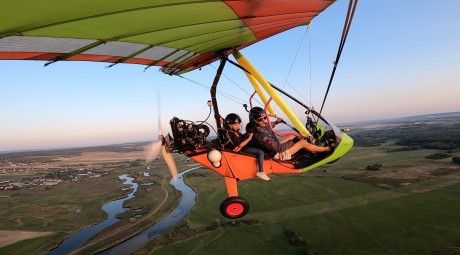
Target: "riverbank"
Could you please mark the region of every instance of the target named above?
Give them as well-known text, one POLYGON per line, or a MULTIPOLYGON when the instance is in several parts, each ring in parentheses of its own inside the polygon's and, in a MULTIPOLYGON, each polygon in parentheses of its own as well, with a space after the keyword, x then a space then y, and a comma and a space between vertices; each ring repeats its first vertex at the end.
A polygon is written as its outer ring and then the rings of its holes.
POLYGON ((7 192, 10 197, 2 199, 0 206, 0 229, 12 231, 53 232, 52 238, 36 237, 28 238, 24 240, 17 240, 18 242, 11 243, 7 246, 0 248, 0 254, 30 254, 34 252, 41 254, 45 253, 62 240, 66 236, 104 220, 108 216, 100 208, 101 205, 108 202, 125 195, 126 191, 122 191, 123 186, 117 176, 118 172, 98 178, 90 178, 84 181, 78 182, 67 182, 47 188, 42 187, 38 188, 24 189, 7 192), (25 240, 29 245, 24 245, 25 240), (14 251, 14 253, 10 253, 6 251, 14 251))
POLYGON ((183 175, 191 171, 201 167, 200 165, 179 173, 176 180, 169 182, 174 186, 176 190, 180 191, 183 196, 175 208, 162 219, 150 227, 131 238, 111 248, 100 253, 101 255, 116 254, 131 254, 160 235, 182 223, 186 217, 187 217, 195 203, 196 193, 187 185, 183 182, 183 175))
POLYGON ((140 218, 131 217, 124 219, 105 229, 99 233, 83 245, 69 254, 86 254, 90 251, 96 253, 105 250, 134 236, 153 225, 160 220, 172 210, 173 210, 180 200, 181 194, 174 190, 167 182, 167 177, 161 174, 161 190, 156 189, 155 191, 150 191, 159 199, 161 199, 160 203, 147 213, 142 215, 140 218))
MULTIPOLYGON (((183 195, 177 190, 182 190, 181 185, 177 186, 182 180, 179 180, 173 184, 176 188, 166 182, 168 179, 165 175, 153 174, 144 174, 142 178, 135 178, 139 186, 134 198, 125 201, 124 207, 131 208, 124 213, 119 214, 116 216, 123 219, 118 222, 98 233, 81 247, 73 250, 70 254, 80 254, 97 253, 110 248, 129 239, 134 236, 141 235, 146 230, 148 231, 159 222, 164 221, 164 217, 170 217, 171 213, 181 206, 183 195), (142 208, 142 213, 133 217, 130 212, 139 210, 135 208, 142 208), (143 210, 148 208, 147 202, 157 205, 149 211, 143 210), (154 197, 148 197, 147 194, 154 194, 154 197)), ((137 177, 141 176, 137 172, 137 177)), ((188 170, 196 169, 194 168, 188 170)))
MULTIPOLYGON (((144 172, 130 172, 130 176, 136 184, 135 193, 128 196, 128 200, 124 199, 123 206, 126 210, 120 213, 116 213, 117 222, 111 224, 95 232, 90 229, 100 224, 104 224, 107 219, 69 235, 70 240, 64 239, 69 243, 65 246, 71 245, 75 246, 64 253, 71 252, 68 254, 93 254, 105 250, 134 236, 153 225, 175 208, 181 198, 181 194, 168 183, 168 177, 162 174, 151 174, 144 172), (79 231, 88 231, 89 239, 85 241, 80 239, 87 235, 79 231), (75 233, 79 235, 74 237, 75 233), (77 246, 73 243, 76 242, 77 246)), ((111 215, 110 218, 114 218, 114 214, 110 208, 111 215)), ((105 203, 103 207, 113 207, 105 203)), ((52 248, 48 245, 48 249, 52 248)), ((127 191, 125 187, 123 190, 127 191)), ((126 195, 122 197, 126 198, 126 195)))

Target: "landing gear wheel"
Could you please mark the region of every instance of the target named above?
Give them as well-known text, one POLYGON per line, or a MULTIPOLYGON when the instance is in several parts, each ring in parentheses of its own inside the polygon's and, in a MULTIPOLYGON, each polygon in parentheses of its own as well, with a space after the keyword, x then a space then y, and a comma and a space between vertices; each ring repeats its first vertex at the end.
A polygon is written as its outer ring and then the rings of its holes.
POLYGON ((249 210, 249 202, 243 198, 238 196, 233 196, 235 197, 229 197, 222 202, 220 206, 220 211, 223 216, 227 218, 234 219, 236 219, 245 216, 249 210))

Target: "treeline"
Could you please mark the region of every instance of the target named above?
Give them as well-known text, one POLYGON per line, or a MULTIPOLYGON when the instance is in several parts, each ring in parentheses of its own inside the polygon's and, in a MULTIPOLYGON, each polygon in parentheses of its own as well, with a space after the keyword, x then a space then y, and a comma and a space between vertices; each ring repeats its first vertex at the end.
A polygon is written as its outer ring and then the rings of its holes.
POLYGON ((407 146, 419 146, 426 149, 432 149, 451 150, 460 147, 460 125, 455 129, 447 129, 440 126, 439 129, 427 130, 422 130, 414 134, 408 134, 399 138, 396 142, 396 145, 407 146))
POLYGON ((451 157, 451 155, 443 153, 434 153, 436 154, 432 154, 425 157, 425 158, 430 159, 442 159, 451 157))
POLYGON ((359 130, 350 132, 350 136, 355 140, 355 146, 364 147, 369 147, 378 146, 390 140, 396 141, 396 145, 403 146, 408 150, 415 150, 420 148, 427 149, 451 150, 456 148, 460 148, 460 118, 458 122, 452 123, 435 122, 421 123, 399 123, 399 126, 389 126, 376 129, 359 130))
POLYGON ((131 143, 111 145, 107 145, 88 147, 74 148, 60 149, 38 150, 24 151, 10 152, 0 153, 0 162, 7 160, 13 161, 19 159, 23 160, 24 158, 41 156, 42 157, 55 157, 56 155, 63 156, 79 156, 83 153, 90 152, 98 152, 102 151, 111 152, 122 152, 143 151, 146 144, 149 144, 146 142, 134 142, 136 143, 131 143))
POLYGON ((421 149, 421 147, 419 146, 406 146, 402 147, 393 149, 387 149, 387 152, 395 152, 408 151, 412 151, 421 149))

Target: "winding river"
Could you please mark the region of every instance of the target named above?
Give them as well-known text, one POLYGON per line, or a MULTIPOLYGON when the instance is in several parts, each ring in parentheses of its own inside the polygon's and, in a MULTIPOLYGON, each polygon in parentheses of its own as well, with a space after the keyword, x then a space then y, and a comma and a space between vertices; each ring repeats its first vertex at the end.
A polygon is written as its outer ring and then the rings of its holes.
POLYGON ((198 168, 202 166, 197 166, 199 167, 192 168, 178 174, 176 181, 171 181, 171 184, 178 190, 182 192, 182 197, 176 208, 155 224, 147 229, 129 239, 98 254, 105 254, 103 255, 112 254, 128 254, 145 244, 158 235, 169 230, 181 222, 188 214, 191 210, 195 202, 196 193, 188 186, 184 182, 182 178, 183 174, 198 168))
POLYGON ((138 184, 134 182, 134 178, 130 177, 126 174, 119 176, 119 178, 126 181, 122 184, 132 185, 133 191, 129 193, 127 197, 117 200, 112 201, 103 205, 102 208, 108 215, 107 219, 99 223, 86 228, 79 231, 69 236, 54 249, 49 252, 48 255, 58 255, 67 253, 71 251, 76 248, 102 230, 119 221, 115 216, 118 214, 128 210, 128 208, 123 208, 123 202, 133 197, 138 188, 138 184))
MULTIPOLYGON (((182 192, 182 197, 176 208, 154 225, 129 239, 98 254, 128 254, 146 243, 151 239, 160 234, 170 229, 181 222, 188 214, 191 210, 195 202, 196 193, 188 186, 183 182, 182 175, 199 167, 189 169, 178 174, 176 181, 171 181, 171 184, 178 190, 182 192)), ((123 207, 123 202, 133 197, 138 188, 138 184, 134 182, 134 178, 130 177, 126 174, 119 176, 118 178, 127 180, 122 184, 132 185, 133 190, 127 197, 104 204, 102 208, 108 215, 107 219, 97 224, 81 230, 69 236, 54 249, 49 252, 48 255, 56 255, 65 254, 70 252, 91 238, 102 230, 119 221, 115 216, 129 209, 123 207)))

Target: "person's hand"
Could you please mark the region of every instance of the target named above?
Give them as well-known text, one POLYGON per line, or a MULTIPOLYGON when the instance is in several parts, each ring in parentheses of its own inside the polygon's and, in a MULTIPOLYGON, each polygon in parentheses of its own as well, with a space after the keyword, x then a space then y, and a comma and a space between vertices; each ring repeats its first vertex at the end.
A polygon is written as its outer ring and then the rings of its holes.
POLYGON ((248 138, 252 138, 253 137, 253 133, 249 133, 248 138))
POLYGON ((278 124, 283 122, 283 119, 281 117, 277 117, 277 120, 275 122, 278 124))

